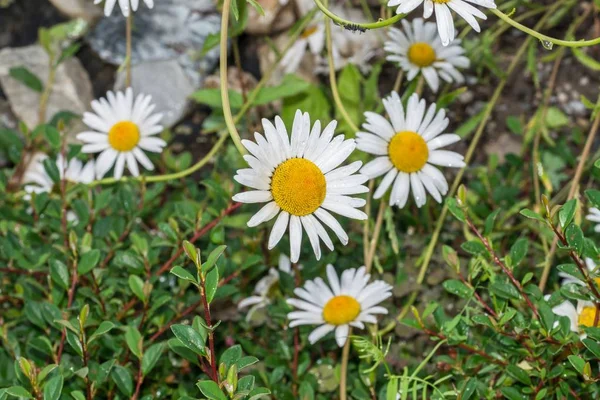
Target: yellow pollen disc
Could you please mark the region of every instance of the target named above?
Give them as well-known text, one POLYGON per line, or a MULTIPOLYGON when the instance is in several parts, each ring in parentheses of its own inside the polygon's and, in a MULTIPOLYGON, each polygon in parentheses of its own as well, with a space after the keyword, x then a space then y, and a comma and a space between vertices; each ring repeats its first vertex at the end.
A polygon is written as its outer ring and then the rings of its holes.
POLYGON ((600 277, 596 277, 595 279, 594 277, 594 281, 595 281, 597 286, 600 288, 600 277))
POLYGON ((444 4, 449 2, 451 0, 431 0, 435 3, 440 4, 444 4))
POLYGON ((273 174, 271 182, 271 192, 274 200, 280 208, 295 216, 304 216, 313 213, 323 203, 326 193, 326 180, 324 175, 319 168, 312 162, 306 159, 300 158, 293 158, 284 162, 277 166, 273 174))
POLYGON ((353 297, 345 295, 338 295, 329 300, 323 309, 323 318, 328 324, 335 325, 343 325, 353 321, 357 318, 360 313, 361 309, 360 303, 353 297))
POLYGON ((578 324, 587 327, 593 327, 596 313, 596 311, 595 307, 591 306, 586 306, 588 307, 584 307, 579 315, 578 320, 578 324))
POLYGON ((305 39, 314 34, 317 30, 318 29, 317 26, 312 26, 307 28, 302 32, 301 37, 305 39))
POLYGON ((396 134, 391 140, 388 146, 388 152, 390 160, 398 170, 407 173, 415 172, 421 170, 428 160, 429 152, 427 144, 421 136, 415 132, 409 131, 403 131, 396 134))
POLYGON ((416 65, 422 68, 427 67, 431 65, 435 62, 436 58, 436 54, 432 46, 427 43, 423 42, 417 42, 410 46, 408 53, 408 58, 411 63, 416 65))
POLYGON ((108 134, 108 140, 111 147, 116 150, 122 152, 127 152, 133 150, 140 140, 140 134, 138 126, 134 123, 130 121, 120 121, 112 126, 108 134))

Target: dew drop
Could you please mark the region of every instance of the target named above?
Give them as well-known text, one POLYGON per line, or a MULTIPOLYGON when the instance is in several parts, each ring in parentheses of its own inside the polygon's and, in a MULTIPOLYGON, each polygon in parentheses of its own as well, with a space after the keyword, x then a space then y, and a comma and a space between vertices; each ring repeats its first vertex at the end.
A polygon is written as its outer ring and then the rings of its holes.
POLYGON ((552 50, 553 48, 553 43, 549 41, 545 40, 541 40, 542 46, 547 50, 552 50))

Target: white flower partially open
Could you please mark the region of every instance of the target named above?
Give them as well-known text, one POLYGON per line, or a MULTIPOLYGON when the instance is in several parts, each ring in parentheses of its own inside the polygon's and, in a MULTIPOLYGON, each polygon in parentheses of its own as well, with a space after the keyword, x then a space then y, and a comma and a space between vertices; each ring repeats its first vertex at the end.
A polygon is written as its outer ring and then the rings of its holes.
MULTIPOLYGON (((140 0, 118 0, 118 3, 121 9, 122 14, 126 17, 130 15, 130 10, 134 12, 137 11, 139 4, 140 0)), ((105 0, 104 9, 105 16, 110 16, 116 4, 117 4, 117 0, 105 0)), ((152 9, 154 5, 154 0, 144 0, 144 2, 148 8, 152 9)), ((94 4, 100 4, 103 0, 94 0, 94 4)))
POLYGON ((570 301, 566 301, 552 308, 552 311, 559 316, 564 316, 568 318, 570 322, 570 328, 572 332, 581 333, 580 337, 584 339, 587 335, 583 333, 580 327, 593 327, 596 315, 596 307, 592 302, 579 300, 576 308, 570 301))
POLYGON ((305 325, 319 325, 308 337, 310 343, 313 344, 327 334, 335 330, 335 336, 338 346, 343 347, 348 337, 349 327, 364 329, 364 323, 377 323, 376 314, 387 314, 387 309, 377 305, 391 296, 392 286, 382 281, 369 282, 370 276, 363 267, 344 270, 340 279, 331 263, 327 268, 328 285, 320 278, 305 283, 304 287, 295 289, 295 294, 301 299, 289 299, 287 303, 300 310, 289 313, 290 327, 305 325))
POLYGON ((594 231, 600 233, 600 209, 593 207, 589 209, 589 214, 586 215, 586 219, 596 224, 594 227, 594 231))
POLYGON ((256 190, 239 193, 232 197, 234 201, 245 203, 268 203, 248 221, 248 226, 253 227, 277 217, 269 238, 268 248, 272 249, 281 239, 289 226, 290 236, 290 257, 292 262, 297 262, 300 254, 303 230, 306 231, 317 260, 321 257, 320 241, 324 242, 329 249, 333 251, 333 243, 323 225, 328 226, 338 237, 344 245, 348 243, 348 237, 341 225, 328 211, 350 218, 362 220, 368 218, 365 213, 356 209, 365 205, 366 200, 349 196, 369 191, 363 184, 369 177, 356 173, 362 164, 359 160, 343 167, 339 167, 348 157, 356 147, 356 142, 341 135, 333 136, 338 122, 332 121, 321 131, 320 121, 316 121, 311 128, 309 115, 298 110, 295 115, 290 138, 282 120, 277 115, 274 126, 267 118, 262 120, 265 136, 255 132, 255 142, 243 139, 242 143, 251 154, 243 156, 251 168, 239 170, 233 179, 256 190))
POLYGON ((405 20, 401 21, 404 31, 392 27, 389 32, 389 40, 385 42, 384 48, 389 54, 387 60, 393 62, 397 62, 407 74, 407 78, 410 82, 421 72, 428 85, 434 92, 438 91, 440 78, 447 82, 455 82, 460 84, 464 82, 464 76, 455 68, 469 68, 470 60, 464 56, 465 50, 460 46, 461 40, 456 40, 446 47, 443 47, 437 34, 435 23, 427 22, 420 18, 415 18, 411 24, 405 20))
POLYGON ((134 99, 132 88, 128 88, 125 93, 108 91, 107 98, 92 101, 91 105, 94 113, 88 112, 84 113, 83 122, 94 131, 81 132, 76 138, 86 143, 82 148, 82 153, 100 153, 96 161, 96 176, 101 179, 114 165, 114 177, 119 180, 123 175, 125 164, 132 175, 139 176, 138 162, 148 170, 153 170, 154 166, 143 150, 151 152, 160 153, 166 145, 166 141, 153 136, 163 131, 163 127, 159 123, 162 118, 162 114, 152 114, 155 106, 151 102, 151 96, 140 94, 134 99))
POLYGON ((382 197, 391 186, 390 204, 403 208, 406 204, 411 190, 416 204, 419 208, 426 203, 426 191, 436 200, 441 203, 442 197, 448 190, 448 185, 444 176, 434 165, 457 168, 464 166, 463 156, 457 153, 440 149, 448 145, 459 141, 460 137, 455 134, 441 134, 449 124, 444 109, 437 111, 435 102, 426 109, 426 102, 415 93, 409 98, 405 114, 400 98, 396 91, 382 101, 392 123, 381 115, 370 112, 365 113, 367 121, 363 126, 366 132, 357 132, 357 149, 378 156, 374 160, 368 163, 360 170, 372 179, 385 174, 373 197, 377 199, 382 197))
MULTIPOLYGON (((25 184, 24 189, 27 194, 25 198, 29 199, 32 193, 51 192, 54 186, 54 183, 46 171, 43 164, 48 157, 47 155, 43 154, 34 158, 30 164, 29 168, 25 172, 23 176, 23 181, 25 184)), ((94 179, 94 161, 90 160, 84 166, 82 161, 75 158, 71 159, 66 165, 63 156, 59 154, 56 160, 56 165, 59 172, 60 180, 64 179, 70 182, 90 184, 94 179)))

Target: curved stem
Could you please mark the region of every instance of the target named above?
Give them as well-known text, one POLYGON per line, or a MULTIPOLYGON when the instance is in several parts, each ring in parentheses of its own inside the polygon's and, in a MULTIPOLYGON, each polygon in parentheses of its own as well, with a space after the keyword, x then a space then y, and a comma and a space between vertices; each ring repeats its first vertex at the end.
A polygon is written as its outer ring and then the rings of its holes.
POLYGON ((600 37, 590 40, 570 41, 553 38, 542 34, 536 31, 537 27, 533 29, 527 27, 514 20, 507 15, 496 9, 491 9, 490 11, 499 18, 516 28, 543 42, 547 42, 558 45, 572 48, 585 47, 600 44, 600 37))
POLYGON ((360 23, 344 19, 340 17, 332 12, 319 0, 314 0, 317 7, 328 17, 332 20, 338 25, 346 29, 364 31, 364 30, 377 29, 385 27, 394 24, 406 16, 403 14, 398 14, 388 19, 377 21, 379 22, 365 23, 360 23))
POLYGON ((220 44, 220 73, 221 93, 223 112, 228 132, 241 155, 245 155, 247 153, 241 142, 240 136, 234 123, 230 105, 228 89, 227 62, 227 44, 230 6, 231 4, 231 0, 224 0, 222 12, 220 44))
POLYGON ((227 137, 224 133, 214 145, 212 149, 202 159, 192 166, 182 171, 175 173, 152 176, 141 176, 126 178, 122 178, 118 180, 114 178, 107 178, 100 180, 91 182, 88 186, 94 186, 106 184, 112 184, 118 182, 136 181, 155 182, 165 181, 179 179, 191 174, 201 168, 210 161, 222 146, 227 138, 227 137))
POLYGON ((325 21, 326 37, 326 43, 328 56, 329 72, 330 84, 334 101, 346 123, 347 123, 354 132, 358 132, 360 130, 354 122, 353 122, 343 104, 338 90, 337 83, 335 68, 332 51, 332 44, 331 25, 328 19, 325 21))

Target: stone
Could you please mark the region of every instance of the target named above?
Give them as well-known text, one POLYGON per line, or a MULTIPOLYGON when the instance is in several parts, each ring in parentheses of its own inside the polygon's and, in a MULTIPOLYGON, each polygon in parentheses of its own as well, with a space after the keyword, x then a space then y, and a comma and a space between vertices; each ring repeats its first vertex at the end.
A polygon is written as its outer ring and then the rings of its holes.
POLYGON ((486 154, 490 155, 494 154, 497 155, 500 163, 503 163, 507 154, 520 154, 522 145, 522 141, 517 136, 506 133, 503 133, 494 140, 490 141, 484 145, 484 150, 486 154))
MULTIPOLYGON (((40 45, 35 45, 17 48, 6 48, 0 51, 0 84, 10 104, 12 111, 16 117, 26 123, 28 127, 32 128, 39 124, 38 114, 40 94, 16 80, 9 75, 9 70, 14 67, 25 67, 37 76, 43 83, 48 77, 48 56, 40 45)), ((47 103, 46 122, 50 120, 58 111, 68 111, 78 114, 82 114, 88 109, 93 98, 91 84, 87 73, 77 58, 70 58, 57 68, 52 92, 47 103)), ((73 126, 73 132, 77 127, 73 126)))
MULTIPOLYGON (((157 112, 163 113, 162 125, 168 127, 172 127, 187 113, 189 97, 195 90, 190 78, 181 65, 174 59, 170 60, 142 62, 142 63, 132 66, 132 79, 131 86, 136 94, 141 93, 151 95, 153 104, 155 104, 157 112)), ((125 90, 125 72, 120 72, 115 83, 115 90, 125 90)))
POLYGON ((263 9, 264 15, 259 14, 257 10, 248 4, 248 23, 245 32, 251 35, 270 35, 274 33, 278 33, 288 29, 293 25, 297 18, 294 11, 293 2, 291 1, 284 5, 280 0, 257 0, 263 9))
POLYGON ((102 6, 93 4, 92 0, 50 0, 51 3, 63 14, 71 19, 80 18, 90 23, 95 21, 103 16, 102 6))

